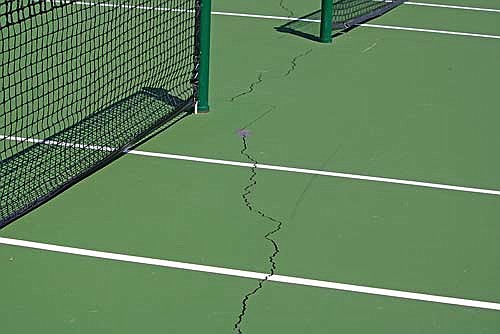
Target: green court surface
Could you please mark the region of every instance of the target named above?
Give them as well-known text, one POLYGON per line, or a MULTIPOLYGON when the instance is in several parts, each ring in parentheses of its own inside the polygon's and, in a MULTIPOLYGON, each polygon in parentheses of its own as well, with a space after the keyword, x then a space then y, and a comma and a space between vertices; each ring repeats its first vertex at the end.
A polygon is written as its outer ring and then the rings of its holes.
POLYGON ((268 281, 248 299, 240 330, 244 333, 494 333, 500 332, 500 196, 499 115, 500 41, 500 28, 500 3, 475 0, 447 1, 448 5, 496 9, 492 11, 428 7, 406 4, 369 23, 380 27, 357 27, 326 45, 274 30, 287 20, 227 15, 239 13, 299 17, 319 9, 320 1, 278 0, 270 1, 214 0, 212 22, 211 113, 188 117, 75 186, 54 199, 0 231, 1 319, 3 333, 233 333, 246 295, 259 286, 257 279, 211 273, 42 250, 4 244, 11 239, 259 273, 270 273, 273 246, 264 236, 277 226, 256 211, 282 223, 281 229, 272 235, 278 246, 275 275, 456 298, 456 303, 392 297, 383 292, 377 294, 268 281), (438 30, 433 32, 386 29, 379 26, 405 27, 438 30), (153 153, 215 159, 207 163, 153 153), (251 131, 244 144, 237 130, 246 127, 251 131), (462 301, 489 302, 481 307, 466 307, 462 301), (252 168, 245 152, 266 168, 252 168), (395 180, 364 181, 363 176, 390 178, 395 180), (336 176, 320 175, 322 171, 344 173, 336 176), (424 182, 416 185, 401 184, 401 180, 424 182), (450 185, 464 187, 457 190, 443 189, 450 185))

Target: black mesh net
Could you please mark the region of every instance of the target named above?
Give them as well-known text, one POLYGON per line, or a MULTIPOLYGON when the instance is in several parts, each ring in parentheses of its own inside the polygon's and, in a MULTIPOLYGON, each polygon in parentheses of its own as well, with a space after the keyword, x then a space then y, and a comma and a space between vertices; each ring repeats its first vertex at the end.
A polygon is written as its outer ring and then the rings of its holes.
MULTIPOLYGON (((383 1, 375 0, 333 0, 333 7, 332 27, 334 31, 346 31, 360 24, 376 17, 380 16, 405 2, 406 0, 383 1)), ((322 16, 322 10, 318 10, 275 28, 279 31, 296 35, 309 39, 319 41, 318 33, 320 29, 320 24, 322 16)))
POLYGON ((74 1, 70 0, 4 0, 0 5, 0 50, 1 54, 0 77, 0 227, 39 205, 113 159, 163 124, 192 107, 196 93, 199 0, 109 0, 74 1))
POLYGON ((378 0, 334 0, 333 5, 333 28, 336 29, 340 28, 341 29, 349 28, 383 14, 404 2, 406 0, 396 0, 392 1, 378 0))

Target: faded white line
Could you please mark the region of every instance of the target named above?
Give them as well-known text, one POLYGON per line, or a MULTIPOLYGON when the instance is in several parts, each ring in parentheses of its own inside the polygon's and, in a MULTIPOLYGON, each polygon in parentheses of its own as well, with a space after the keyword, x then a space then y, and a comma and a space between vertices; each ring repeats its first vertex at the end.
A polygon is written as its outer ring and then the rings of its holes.
MULTIPOLYGON (((149 265, 193 271, 230 276, 263 280, 268 274, 264 273, 204 265, 137 256, 70 247, 15 239, 0 237, 0 244, 22 247, 60 253, 133 263, 149 265)), ((279 275, 273 275, 268 277, 268 281, 298 285, 345 291, 366 294, 421 301, 467 307, 477 308, 500 311, 500 304, 498 303, 444 296, 372 287, 326 281, 289 276, 279 275)))
MULTIPOLYGON (((299 168, 275 165, 261 164, 254 165, 250 163, 244 162, 180 155, 136 150, 129 150, 125 153, 136 155, 152 157, 215 164, 250 168, 255 167, 259 169, 316 175, 333 177, 357 180, 413 186, 438 189, 492 195, 500 196, 500 190, 487 189, 444 184, 392 178, 347 173, 299 168)), ((86 149, 108 151, 114 151, 115 149, 110 147, 102 146, 79 144, 21 137, 0 135, 0 139, 22 142, 24 141, 49 145, 56 145, 71 148, 86 149)))

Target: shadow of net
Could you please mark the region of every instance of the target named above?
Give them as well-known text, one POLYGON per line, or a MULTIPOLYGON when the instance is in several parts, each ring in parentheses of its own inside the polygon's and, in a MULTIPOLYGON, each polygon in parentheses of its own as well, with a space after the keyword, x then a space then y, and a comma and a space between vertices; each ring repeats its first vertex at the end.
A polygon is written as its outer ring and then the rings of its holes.
MULTIPOLYGON (((171 125, 189 113, 193 104, 170 94, 165 90, 157 88, 145 88, 140 91, 89 116, 69 127, 47 138, 33 142, 28 147, 1 161, 0 166, 0 221, 6 223, 41 204, 87 175, 97 170, 123 154, 128 149, 135 145, 147 135, 171 125)), ((5 138, 2 140, 24 140, 20 138, 5 138)), ((27 138, 28 144, 31 139, 27 138)))

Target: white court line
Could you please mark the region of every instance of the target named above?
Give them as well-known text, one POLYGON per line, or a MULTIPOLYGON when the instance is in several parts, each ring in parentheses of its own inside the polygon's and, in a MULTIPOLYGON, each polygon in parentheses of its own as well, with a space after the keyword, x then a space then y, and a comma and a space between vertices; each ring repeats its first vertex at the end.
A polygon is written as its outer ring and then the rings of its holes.
MULTIPOLYGON (((22 240, 0 237, 0 244, 43 250, 53 252, 77 255, 117 261, 149 265, 215 274, 238 277, 262 280, 266 278, 269 274, 256 272, 204 265, 157 259, 145 257, 98 251, 22 240)), ((498 303, 466 299, 427 294, 363 286, 302 278, 298 277, 278 275, 270 275, 268 281, 313 287, 346 291, 374 295, 421 301, 459 306, 478 308, 500 311, 500 304, 498 303)))
MULTIPOLYGON (((130 5, 124 4, 102 3, 80 1, 72 3, 78 5, 84 5, 106 7, 115 7, 131 9, 144 9, 148 10, 171 11, 178 11, 195 12, 192 10, 174 9, 170 8, 162 7, 130 5)), ((407 5, 420 6, 453 9, 476 11, 493 12, 500 13, 500 9, 485 8, 479 7, 464 6, 441 4, 427 3, 406 1, 402 4, 407 5)), ((219 12, 213 11, 212 14, 219 15, 224 12, 219 12)), ((63 2, 60 0, 54 0, 57 2, 63 2)), ((387 2, 393 2, 388 0, 384 0, 387 2)), ((292 17, 286 17, 289 19, 293 19, 292 17)), ((50 0, 44 0, 48 2, 52 0, 50 0)))
POLYGON ((500 9, 484 8, 477 7, 461 6, 454 5, 438 4, 427 3, 413 2, 408 1, 403 4, 409 5, 420 6, 433 7, 451 9, 468 10, 472 11, 476 11, 493 12, 500 13, 500 9))
MULTIPOLYGON (((441 30, 394 26, 370 24, 361 24, 358 26, 373 28, 405 31, 422 32, 439 34, 472 37, 494 39, 500 39, 499 35, 482 34, 476 33, 460 32, 441 30)), ((282 20, 287 21, 292 20, 296 20, 304 22, 320 22, 320 20, 307 19, 303 19, 291 17, 264 15, 244 13, 237 13, 216 11, 212 11, 212 15, 230 16, 237 17, 255 18, 264 19, 282 20)), ((138 6, 122 4, 102 3, 98 3, 79 1, 79 2, 72 3, 76 5, 95 5, 103 7, 113 7, 131 9, 166 11, 181 12, 194 12, 191 10, 143 6, 138 6)), ((485 8, 442 5, 436 5, 432 4, 411 2, 407 4, 416 5, 448 8, 495 12, 500 12, 500 10, 485 8)))
MULTIPOLYGON (((472 37, 494 39, 500 39, 500 35, 494 35, 474 33, 440 30, 419 28, 394 26, 373 24, 360 24, 357 26, 372 28, 384 29, 397 30, 407 31, 422 32, 439 34, 472 37)), ((224 12, 213 12, 212 14, 218 15, 244 17, 264 19, 284 20, 285 21, 295 20, 303 22, 312 22, 319 23, 321 20, 309 19, 305 19, 288 17, 251 14, 232 13, 224 12)))
MULTIPOLYGON (((197 157, 144 151, 138 150, 130 150, 125 153, 136 155, 151 157, 215 164, 251 168, 255 167, 259 169, 278 171, 334 177, 366 181, 397 184, 447 190, 466 192, 500 196, 500 190, 486 189, 434 183, 382 177, 337 172, 290 167, 264 164, 255 164, 243 162, 197 157)), ((22 142, 23 141, 51 145, 56 145, 65 147, 106 151, 115 151, 111 147, 71 143, 54 141, 47 141, 39 139, 0 135, 0 139, 22 142)))
POLYGON ((459 186, 434 183, 399 179, 364 175, 317 170, 281 166, 261 164, 255 164, 233 161, 213 159, 188 156, 133 150, 128 152, 129 154, 170 159, 191 161, 215 164, 236 166, 243 167, 255 167, 259 169, 290 172, 304 174, 308 174, 326 176, 350 179, 368 181, 406 185, 457 191, 493 195, 500 196, 500 191, 496 190, 459 186))
POLYGON ((86 149, 104 151, 115 151, 116 149, 111 147, 92 145, 73 143, 63 142, 59 141, 47 140, 32 138, 21 137, 17 136, 10 136, 0 135, 0 139, 21 142, 25 142, 41 144, 50 145, 63 146, 61 147, 73 148, 86 149))
POLYGON ((361 26, 366 27, 386 29, 397 30, 408 31, 421 32, 441 34, 461 36, 474 37, 494 39, 500 39, 500 35, 492 35, 484 34, 470 33, 462 32, 448 31, 429 29, 416 28, 406 27, 393 26, 373 24, 361 24, 361 26))

